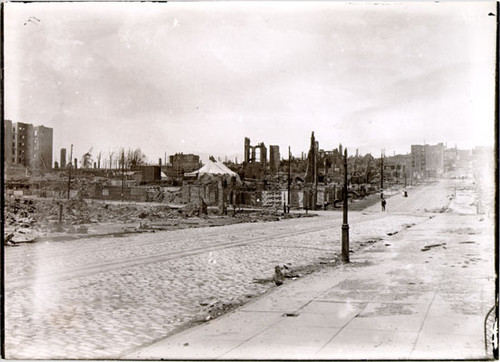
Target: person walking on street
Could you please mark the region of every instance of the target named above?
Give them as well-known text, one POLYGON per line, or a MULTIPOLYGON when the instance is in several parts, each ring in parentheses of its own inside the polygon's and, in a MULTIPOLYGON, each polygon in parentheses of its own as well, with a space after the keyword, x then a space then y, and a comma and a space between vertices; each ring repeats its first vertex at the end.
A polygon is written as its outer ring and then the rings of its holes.
POLYGON ((382 211, 385 211, 386 201, 385 199, 382 199, 381 203, 382 209, 382 211))

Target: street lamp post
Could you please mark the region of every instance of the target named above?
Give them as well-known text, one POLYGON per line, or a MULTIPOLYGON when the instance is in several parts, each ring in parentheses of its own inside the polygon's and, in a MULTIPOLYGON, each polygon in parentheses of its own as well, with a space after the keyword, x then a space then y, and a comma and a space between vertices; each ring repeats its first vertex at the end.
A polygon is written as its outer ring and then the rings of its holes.
POLYGON ((342 236, 342 261, 348 264, 349 260, 349 236, 348 213, 348 196, 347 181, 348 183, 347 176, 347 148, 344 151, 344 177, 343 200, 343 213, 342 236))

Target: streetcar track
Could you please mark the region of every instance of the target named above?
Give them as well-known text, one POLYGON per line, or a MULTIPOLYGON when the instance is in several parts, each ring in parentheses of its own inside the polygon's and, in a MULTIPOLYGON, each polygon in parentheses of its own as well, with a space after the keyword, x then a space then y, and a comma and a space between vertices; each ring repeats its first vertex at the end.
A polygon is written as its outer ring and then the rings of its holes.
MULTIPOLYGON (((101 253, 108 251, 115 251, 119 248, 123 250, 130 246, 140 246, 142 252, 152 247, 178 242, 181 236, 183 239, 183 243, 188 244, 192 242, 203 243, 212 241, 214 237, 223 235, 227 238, 235 237, 239 238, 242 236, 236 235, 240 230, 233 230, 225 235, 220 231, 216 232, 199 234, 186 237, 185 235, 179 235, 176 231, 186 231, 187 229, 182 230, 166 230, 155 233, 156 237, 155 239, 143 242, 139 245, 135 244, 133 237, 135 234, 125 236, 111 245, 104 247, 97 242, 93 242, 90 246, 79 244, 77 250, 79 254, 93 254, 97 251, 101 253)), ((68 256, 73 256, 76 250, 73 248, 69 250, 51 252, 47 252, 43 249, 43 253, 38 253, 37 246, 42 247, 46 245, 28 245, 35 248, 31 252, 37 252, 36 257, 37 262, 41 262, 46 259, 56 258, 63 259, 68 256)), ((20 254, 7 256, 6 261, 11 264, 25 260, 27 256, 23 252, 24 250, 15 249, 11 251, 19 250, 20 254)), ((281 232, 288 221, 292 221, 293 219, 280 221, 279 232, 281 232)), ((312 218, 302 220, 307 224, 316 221, 312 218)), ((243 228, 246 223, 230 225, 243 228)), ((101 238, 109 241, 114 238, 110 236, 101 238)), ((86 240, 84 238, 77 241, 86 240)), ((197 228, 198 230, 204 228, 197 228)))
MULTIPOLYGON (((94 244, 89 247, 78 245, 78 249, 66 250, 62 252, 46 252, 40 253, 35 249, 31 252, 36 253, 35 258, 38 263, 48 259, 56 258, 63 259, 68 256, 74 256, 75 251, 82 255, 91 254, 96 251, 102 253, 108 250, 116 251, 119 246, 123 250, 130 246, 133 247, 140 246, 140 254, 152 247, 173 243, 179 241, 179 235, 170 233, 170 231, 163 231, 155 235, 159 236, 153 240, 134 245, 135 241, 131 238, 128 239, 126 244, 122 243, 105 247, 104 248, 99 245, 94 244), (164 237, 168 234, 171 237, 164 237)), ((188 244, 192 242, 196 242, 200 244, 207 243, 213 241, 213 237, 222 235, 228 239, 235 237, 241 240, 241 235, 238 234, 239 230, 231 230, 231 234, 224 235, 220 232, 210 233, 205 233, 202 235, 194 235, 187 238, 183 235, 184 240, 183 243, 188 244)), ((26 259, 26 255, 22 254, 16 256, 8 255, 7 262, 11 265, 26 259)), ((279 233, 285 231, 284 224, 280 224, 277 230, 265 230, 261 236, 272 235, 277 232, 279 233)), ((315 221, 303 220, 307 223, 315 221)), ((306 231, 303 227, 300 231, 306 231)), ((358 219, 363 216, 358 215, 358 219)), ((246 225, 244 224, 236 224, 239 225, 246 225)))
MULTIPOLYGON (((95 264, 65 272, 56 272, 43 275, 37 274, 32 278, 21 277, 17 280, 8 280, 5 284, 6 291, 11 291, 15 289, 21 289, 30 287, 34 282, 43 284, 63 281, 85 277, 92 275, 126 268, 130 268, 145 264, 157 263, 197 255, 203 254, 215 251, 244 246, 255 243, 271 239, 275 239, 299 235, 337 228, 341 225, 341 222, 336 220, 335 223, 327 227, 324 226, 284 233, 276 233, 273 235, 264 235, 247 238, 242 240, 219 243, 212 246, 203 246, 185 250, 175 251, 157 255, 150 255, 142 257, 126 258, 121 260, 104 263, 95 264)), ((355 222, 362 223, 385 217, 383 214, 374 214, 355 222)))
MULTIPOLYGON (((80 244, 78 247, 78 253, 91 253, 95 251, 102 252, 108 250, 116 250, 117 247, 125 247, 136 242, 132 238, 138 234, 135 233, 131 233, 126 235, 121 235, 117 238, 111 234, 109 235, 100 237, 99 239, 106 239, 110 240, 115 239, 115 242, 104 247, 96 241, 88 246, 80 244)), ((179 236, 178 232, 186 232, 186 230, 201 229, 206 229, 206 227, 201 227, 199 228, 192 228, 176 230, 161 230, 154 233, 152 231, 150 234, 160 235, 164 236, 169 233, 170 237, 157 238, 141 244, 141 248, 147 248, 152 246, 176 242, 179 240, 179 236)), ((221 231, 216 231, 209 233, 203 233, 203 235, 195 235, 185 238, 182 234, 182 236, 186 242, 211 240, 212 237, 221 235, 221 231)), ((54 252, 49 252, 42 255, 37 255, 37 259, 50 258, 57 257, 61 258, 68 255, 73 256, 75 249, 62 251, 58 250, 54 252)), ((23 260, 27 257, 24 254, 20 253, 16 255, 9 255, 7 262, 12 263, 23 260)), ((224 225, 225 226, 236 226, 248 224, 249 223, 238 223, 240 224, 224 225)), ((68 243, 87 239, 85 236, 77 240, 72 240, 68 243)), ((42 244, 32 244, 28 247, 37 246, 45 246, 42 244)), ((293 220, 292 218, 288 220, 281 220, 280 223, 281 223, 293 220)), ((306 221, 307 223, 312 222, 314 218, 310 218, 311 220, 306 221)), ((12 252, 17 251, 22 252, 12 248, 12 252)), ((237 230, 234 231, 236 234, 237 230)))

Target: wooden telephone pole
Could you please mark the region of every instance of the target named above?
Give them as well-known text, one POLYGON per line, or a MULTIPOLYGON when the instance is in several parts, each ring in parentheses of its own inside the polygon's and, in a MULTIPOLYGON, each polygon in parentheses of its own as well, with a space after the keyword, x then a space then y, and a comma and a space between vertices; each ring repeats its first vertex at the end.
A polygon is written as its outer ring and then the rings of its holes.
POLYGON ((69 201, 70 198, 71 184, 71 175, 72 163, 72 159, 73 145, 71 144, 70 156, 70 160, 68 174, 68 193, 67 197, 69 201))
POLYGON ((287 202, 288 212, 289 214, 291 199, 291 158, 291 154, 290 145, 288 148, 288 171, 288 195, 287 202))
POLYGON ((124 154, 124 150, 122 150, 122 175, 121 192, 121 200, 123 203, 124 199, 124 169, 125 165, 124 154))
POLYGON ((384 152, 382 149, 381 156, 381 162, 380 179, 380 184, 381 194, 381 198, 384 198, 383 194, 384 180, 384 152))

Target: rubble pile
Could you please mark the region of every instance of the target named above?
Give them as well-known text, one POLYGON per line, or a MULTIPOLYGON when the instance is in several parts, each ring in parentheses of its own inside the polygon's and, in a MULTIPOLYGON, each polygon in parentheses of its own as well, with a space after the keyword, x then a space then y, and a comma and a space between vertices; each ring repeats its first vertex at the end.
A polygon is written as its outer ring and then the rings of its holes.
POLYGON ((88 228, 92 225, 102 227, 106 225, 122 225, 126 229, 131 227, 129 224, 140 224, 131 229, 144 231, 144 229, 166 230, 189 227, 218 226, 238 223, 276 221, 285 218, 312 216, 303 214, 283 214, 280 210, 270 209, 246 211, 229 209, 220 216, 218 208, 207 208, 206 203, 190 203, 181 208, 172 207, 164 204, 107 202, 85 199, 70 199, 24 198, 11 198, 6 200, 5 207, 5 237, 14 233, 14 242, 24 242, 35 241, 40 236, 46 236, 51 233, 87 233, 88 228))
POLYGON ((24 200, 16 199, 11 201, 6 201, 5 206, 5 227, 20 227, 27 228, 31 227, 34 221, 35 212, 36 208, 33 201, 28 199, 24 200))

